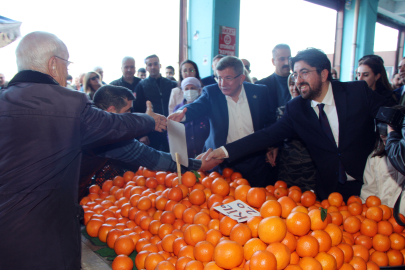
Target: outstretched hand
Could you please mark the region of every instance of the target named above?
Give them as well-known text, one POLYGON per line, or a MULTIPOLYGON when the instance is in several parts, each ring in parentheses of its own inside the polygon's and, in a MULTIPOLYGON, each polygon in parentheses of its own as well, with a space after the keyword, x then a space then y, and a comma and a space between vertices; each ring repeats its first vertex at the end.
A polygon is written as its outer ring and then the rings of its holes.
POLYGON ((161 132, 167 128, 167 120, 165 116, 158 114, 153 112, 153 107, 151 102, 147 100, 146 105, 147 108, 145 113, 150 116, 155 120, 155 131, 161 132))
POLYGON ((184 118, 186 111, 187 113, 187 108, 182 109, 184 110, 177 111, 173 113, 168 116, 168 119, 174 121, 179 122, 184 118))
POLYGON ((210 161, 212 159, 222 160, 223 159, 226 157, 224 151, 220 148, 218 148, 216 149, 209 154, 207 158, 206 156, 206 161, 210 161))
POLYGON ((270 147, 272 148, 268 148, 268 150, 266 154, 266 160, 272 167, 276 166, 276 160, 278 153, 278 148, 276 147, 270 147))
POLYGON ((212 159, 209 161, 206 160, 207 156, 213 152, 211 148, 207 151, 208 152, 203 153, 198 156, 197 155, 197 159, 201 159, 202 160, 202 164, 200 170, 207 171, 212 169, 222 163, 224 161, 221 159, 212 159))

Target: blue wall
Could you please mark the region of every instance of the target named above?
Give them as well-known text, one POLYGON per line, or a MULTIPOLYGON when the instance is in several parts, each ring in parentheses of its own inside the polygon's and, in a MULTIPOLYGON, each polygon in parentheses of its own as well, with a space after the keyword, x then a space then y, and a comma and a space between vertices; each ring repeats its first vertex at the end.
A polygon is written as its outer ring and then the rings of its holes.
POLYGON ((212 70, 211 66, 213 57, 218 54, 219 40, 219 30, 220 26, 224 26, 236 28, 236 56, 238 56, 239 46, 239 28, 240 6, 240 0, 190 0, 188 8, 188 58, 197 63, 201 77, 205 77, 212 74, 212 70), (197 40, 194 39, 194 35, 197 31, 199 32, 199 36, 197 40), (203 60, 207 60, 205 64, 203 60))

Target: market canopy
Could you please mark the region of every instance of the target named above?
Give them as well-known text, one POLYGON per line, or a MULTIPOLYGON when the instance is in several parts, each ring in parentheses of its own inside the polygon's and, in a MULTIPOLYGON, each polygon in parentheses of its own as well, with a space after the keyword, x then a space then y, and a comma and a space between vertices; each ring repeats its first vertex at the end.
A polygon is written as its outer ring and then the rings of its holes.
POLYGON ((0 17, 0 48, 5 46, 11 43, 21 36, 20 29, 21 22, 17 21, 1 16, 0 17))

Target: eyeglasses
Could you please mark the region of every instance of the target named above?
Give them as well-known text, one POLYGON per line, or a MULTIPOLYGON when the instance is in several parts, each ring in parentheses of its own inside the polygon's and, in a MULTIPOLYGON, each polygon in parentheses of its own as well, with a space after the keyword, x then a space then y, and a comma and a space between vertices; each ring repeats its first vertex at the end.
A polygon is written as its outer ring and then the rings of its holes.
POLYGON ((218 80, 221 81, 221 80, 229 83, 233 81, 241 75, 242 75, 242 73, 240 74, 235 77, 229 77, 221 78, 223 77, 218 77, 218 80))
POLYGON ((90 80, 94 80, 99 79, 99 76, 96 75, 96 76, 91 77, 90 80))
POLYGON ((54 55, 54 57, 58 58, 67 62, 67 66, 70 66, 68 65, 73 64, 73 62, 67 60, 58 56, 54 55))
POLYGON ((294 72, 292 76, 292 79, 295 81, 299 80, 298 79, 299 76, 302 79, 306 79, 311 71, 312 72, 317 71, 315 70, 310 70, 312 71, 305 70, 299 73, 294 72))
POLYGON ((187 74, 189 73, 193 73, 196 71, 194 69, 190 69, 187 71, 188 70, 183 70, 183 72, 187 74))

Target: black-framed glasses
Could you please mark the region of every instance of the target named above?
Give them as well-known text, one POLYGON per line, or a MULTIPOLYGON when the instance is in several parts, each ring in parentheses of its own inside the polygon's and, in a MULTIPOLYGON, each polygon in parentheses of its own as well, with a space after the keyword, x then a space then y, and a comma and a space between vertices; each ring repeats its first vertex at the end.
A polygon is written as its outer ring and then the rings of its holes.
POLYGON ((90 80, 94 80, 99 79, 99 76, 97 75, 92 77, 91 76, 90 80))
POLYGON ((70 66, 68 65, 73 64, 73 62, 67 60, 58 56, 54 55, 54 57, 58 58, 67 62, 67 66, 70 66))
POLYGON ((295 81, 297 81, 299 76, 300 78, 305 80, 308 76, 310 72, 312 72, 316 71, 316 69, 314 70, 310 70, 312 71, 305 70, 299 73, 294 72, 292 76, 292 79, 295 81))
POLYGON ((221 80, 229 83, 231 82, 243 74, 243 73, 240 74, 234 77, 229 77, 221 78, 223 77, 218 77, 218 80, 221 81, 221 80))

